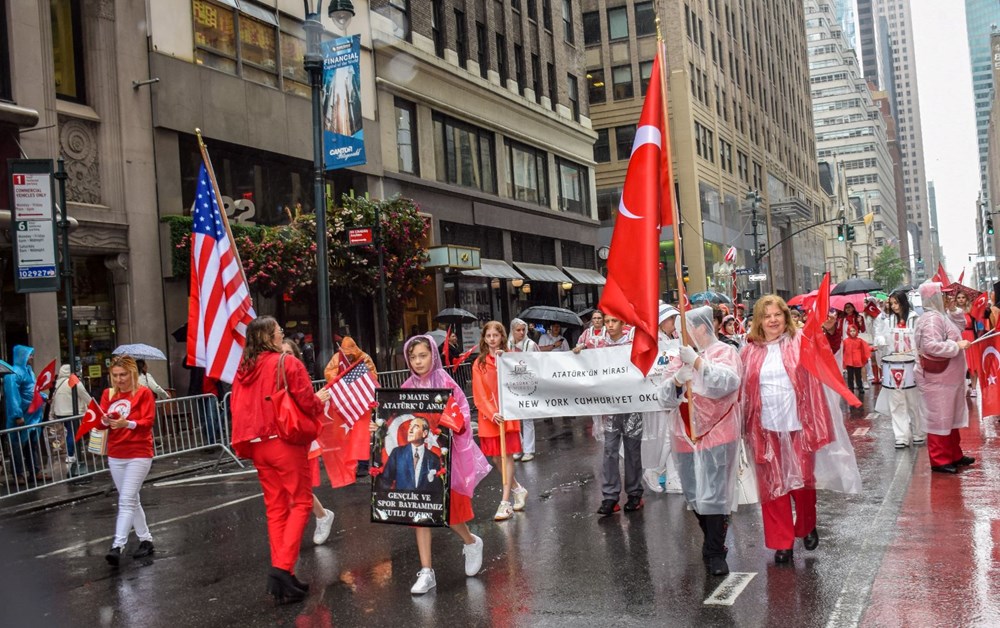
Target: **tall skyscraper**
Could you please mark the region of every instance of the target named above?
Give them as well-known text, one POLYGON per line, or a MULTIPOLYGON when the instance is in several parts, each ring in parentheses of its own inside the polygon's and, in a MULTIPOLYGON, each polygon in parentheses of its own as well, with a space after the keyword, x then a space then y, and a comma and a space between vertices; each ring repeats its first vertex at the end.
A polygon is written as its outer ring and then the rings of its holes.
POLYGON ((988 127, 991 102, 991 92, 993 88, 993 75, 990 38, 991 32, 997 28, 1000 21, 1000 3, 995 0, 965 0, 966 22, 975 103, 979 157, 981 190, 985 193, 988 187, 987 176, 988 127))

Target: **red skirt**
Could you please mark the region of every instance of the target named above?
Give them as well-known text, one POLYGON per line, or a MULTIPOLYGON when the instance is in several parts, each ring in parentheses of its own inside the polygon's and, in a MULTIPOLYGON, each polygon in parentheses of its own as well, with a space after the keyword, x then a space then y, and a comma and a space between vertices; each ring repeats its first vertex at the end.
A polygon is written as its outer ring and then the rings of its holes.
MULTIPOLYGON (((496 457, 501 455, 500 442, 500 436, 490 437, 484 437, 480 436, 480 448, 483 454, 488 457, 496 457)), ((520 432, 506 432, 505 436, 506 444, 506 453, 508 456, 522 452, 520 432)))
POLYGON ((452 489, 449 493, 450 506, 449 517, 449 525, 454 525, 466 523, 472 520, 474 516, 471 497, 456 492, 452 489))

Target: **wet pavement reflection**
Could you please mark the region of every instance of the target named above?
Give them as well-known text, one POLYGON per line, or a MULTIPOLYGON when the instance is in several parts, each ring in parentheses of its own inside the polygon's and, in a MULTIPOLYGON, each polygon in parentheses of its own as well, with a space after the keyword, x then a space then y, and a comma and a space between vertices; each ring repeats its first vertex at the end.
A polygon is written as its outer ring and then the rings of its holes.
POLYGON ((928 625, 927 618, 948 618, 948 625, 988 625, 1000 620, 995 583, 999 527, 992 479, 1000 464, 987 448, 997 433, 993 418, 980 428, 977 414, 963 437, 965 447, 983 462, 957 478, 930 476, 924 448, 895 450, 889 419, 870 414, 871 392, 865 408, 846 414, 861 469, 865 491, 856 497, 822 492, 818 501, 820 548, 807 553, 798 542, 791 565, 774 565, 772 552, 764 547, 759 506, 742 507, 733 517, 727 541, 731 571, 755 574, 730 606, 703 604, 724 579, 706 575, 701 556, 701 530, 680 495, 646 493, 644 510, 601 518, 594 512, 600 502, 601 445, 592 437, 589 417, 538 422, 539 455, 530 463, 517 463, 518 479, 531 491, 527 511, 499 524, 490 520, 500 497, 499 473, 492 473, 477 491, 472 531, 485 541, 484 565, 478 578, 464 577, 461 541, 449 531, 435 531, 434 554, 437 588, 423 597, 409 595, 419 564, 412 530, 369 523, 367 481, 335 491, 326 486, 316 490, 325 506, 337 512, 333 533, 325 546, 313 547, 309 523, 297 574, 312 585, 309 598, 302 604, 275 607, 263 590, 269 559, 263 505, 255 475, 204 476, 192 481, 145 486, 141 497, 158 547, 155 558, 140 562, 125 558, 116 572, 103 562, 114 524, 116 496, 96 498, 53 510, 0 520, 0 606, 4 625, 193 626, 599 626, 683 626, 928 625))

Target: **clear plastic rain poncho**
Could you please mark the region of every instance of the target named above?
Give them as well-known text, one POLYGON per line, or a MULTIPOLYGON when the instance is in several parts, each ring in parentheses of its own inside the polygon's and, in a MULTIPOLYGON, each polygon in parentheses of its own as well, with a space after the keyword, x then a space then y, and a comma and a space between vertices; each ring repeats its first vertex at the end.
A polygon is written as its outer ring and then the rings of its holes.
POLYGON ((661 386, 658 393, 661 405, 669 409, 688 403, 673 383, 690 375, 691 407, 676 414, 673 431, 673 447, 684 494, 689 505, 701 515, 728 514, 736 509, 736 485, 739 468, 738 451, 742 421, 741 409, 738 401, 742 368, 737 349, 718 340, 713 332, 713 316, 711 307, 700 307, 686 313, 688 334, 701 359, 697 369, 685 365, 661 386), (689 423, 684 421, 682 414, 689 414, 689 423))
MULTIPOLYGON (((671 433, 677 409, 643 412, 643 429, 641 447, 641 460, 644 469, 653 470, 659 475, 667 474, 671 477, 676 474, 675 464, 671 464, 671 433)), ((680 342, 678 338, 668 337, 664 332, 658 331, 658 356, 646 378, 659 388, 666 380, 671 379, 678 368, 677 359, 680 342), (674 366, 670 366, 673 360, 674 366)), ((676 310, 660 301, 661 313, 667 309, 676 315, 676 310)))
POLYGON ((940 373, 926 372, 918 360, 915 377, 926 408, 925 418, 926 430, 929 434, 948 435, 953 429, 968 427, 969 415, 965 392, 965 375, 967 366, 963 353, 958 344, 961 340, 961 330, 964 326, 964 315, 959 325, 957 317, 951 318, 945 309, 941 284, 937 282, 924 282, 919 289, 925 312, 917 320, 914 336, 915 347, 920 356, 948 360, 946 368, 940 373))
POLYGON ((741 399, 746 422, 746 443, 756 466, 759 494, 764 503, 801 488, 829 489, 853 494, 861 491, 861 481, 854 452, 845 428, 838 395, 809 373, 800 363, 809 356, 802 356, 802 332, 791 336, 786 333, 772 342, 749 342, 741 353, 745 374, 741 399), (782 407, 782 412, 765 414, 763 407, 765 392, 773 408, 782 407))

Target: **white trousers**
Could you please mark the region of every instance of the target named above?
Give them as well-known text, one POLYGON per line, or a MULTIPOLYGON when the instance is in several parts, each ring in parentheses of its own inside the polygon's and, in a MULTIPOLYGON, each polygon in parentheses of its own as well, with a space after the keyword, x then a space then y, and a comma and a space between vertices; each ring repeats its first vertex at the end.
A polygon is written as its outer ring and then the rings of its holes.
POLYGON ((522 420, 520 433, 521 437, 522 451, 523 454, 534 454, 536 445, 534 420, 522 420))
POLYGON ((925 439, 920 394, 917 387, 906 389, 894 389, 889 392, 889 408, 896 443, 909 445, 912 440, 920 441, 925 439))
POLYGON ((152 539, 139 498, 139 493, 143 483, 151 468, 152 458, 140 458, 124 459, 108 457, 110 472, 119 495, 117 520, 113 547, 123 548, 126 544, 133 526, 140 541, 152 541, 152 539))

